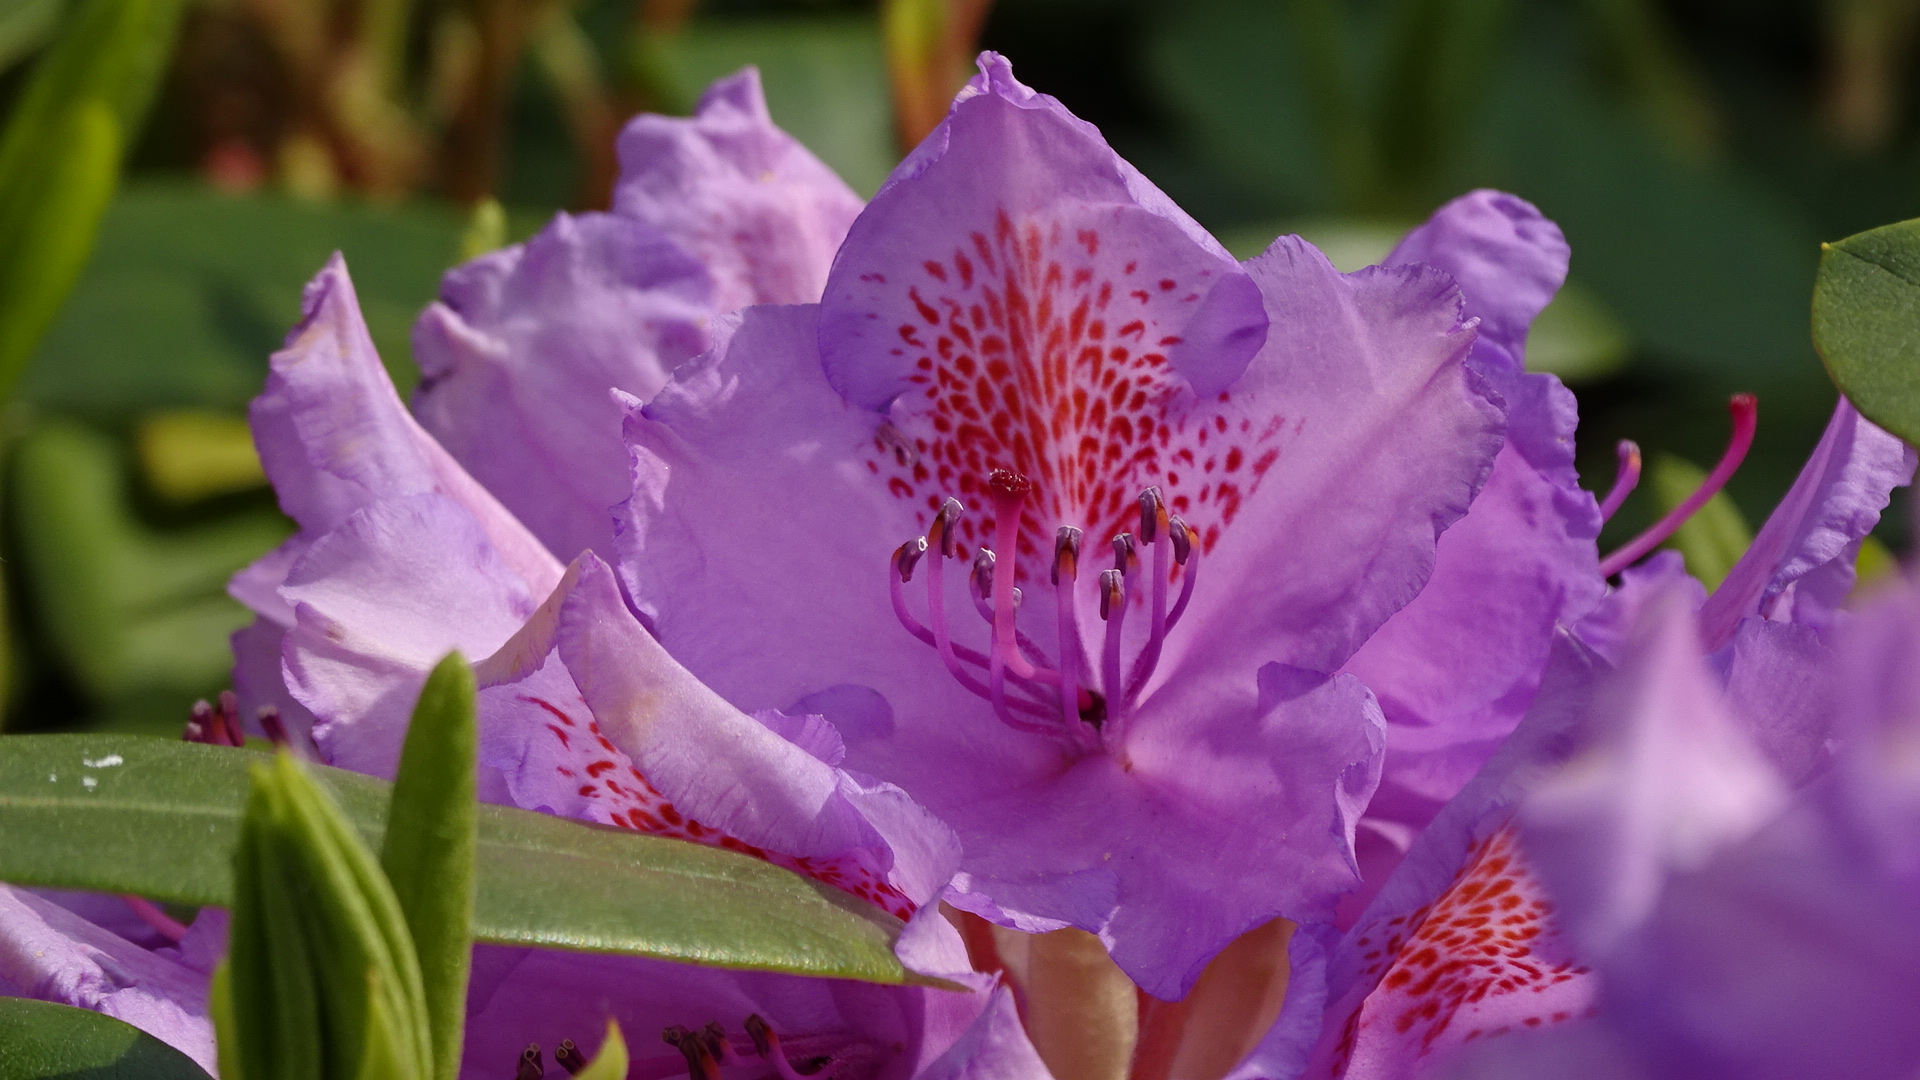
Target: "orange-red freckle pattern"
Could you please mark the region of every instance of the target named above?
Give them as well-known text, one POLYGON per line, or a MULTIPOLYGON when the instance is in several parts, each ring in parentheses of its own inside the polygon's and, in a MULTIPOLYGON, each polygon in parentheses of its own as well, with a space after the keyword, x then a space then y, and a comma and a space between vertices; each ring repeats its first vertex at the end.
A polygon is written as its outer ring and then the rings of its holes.
POLYGON ((972 232, 950 252, 922 261, 917 272, 886 283, 906 291, 892 353, 911 363, 913 389, 903 396, 898 428, 884 427, 872 444, 868 465, 894 495, 914 505, 924 526, 946 496, 958 497, 970 510, 956 533, 964 547, 976 547, 993 533, 987 478, 997 468, 1020 473, 1035 485, 1022 516, 1020 575, 1025 579, 1036 556, 1051 556, 1054 528, 1067 523, 1085 529, 1091 545, 1137 526, 1137 497, 1146 486, 1160 485, 1172 512, 1188 520, 1207 552, 1279 458, 1289 418, 1259 410, 1227 393, 1200 401, 1172 367, 1167 354, 1214 279, 1176 280, 1136 261, 1103 261, 1100 230, 1013 216, 1001 209, 987 228, 972 232))
POLYGON ((1356 939, 1369 977, 1379 972, 1379 983, 1347 1024, 1334 1055, 1332 1075, 1397 1076, 1396 1070, 1445 1050, 1512 1030, 1541 1027, 1592 1013, 1595 986, 1587 968, 1577 962, 1557 931, 1553 905, 1525 861, 1511 824, 1476 843, 1451 887, 1429 906, 1364 928, 1356 939))
POLYGON ((686 816, 651 786, 629 757, 605 737, 591 715, 577 717, 544 698, 524 697, 550 717, 545 733, 566 752, 556 769, 563 778, 577 785, 576 794, 585 801, 578 816, 642 833, 719 847, 758 858, 855 895, 901 918, 910 918, 915 909, 913 902, 880 875, 850 859, 796 857, 751 844, 686 816))

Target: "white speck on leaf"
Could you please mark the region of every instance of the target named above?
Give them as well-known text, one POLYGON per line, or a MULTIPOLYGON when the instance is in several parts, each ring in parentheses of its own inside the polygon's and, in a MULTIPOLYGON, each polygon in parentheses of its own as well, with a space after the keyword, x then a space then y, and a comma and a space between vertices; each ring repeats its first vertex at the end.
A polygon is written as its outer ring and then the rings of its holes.
POLYGON ((89 776, 83 776, 81 782, 86 789, 91 790, 97 787, 98 782, 96 778, 89 776))
POLYGON ((91 768, 102 768, 118 766, 124 764, 124 758, 118 754, 111 754, 98 759, 83 758, 82 761, 85 766, 91 768))

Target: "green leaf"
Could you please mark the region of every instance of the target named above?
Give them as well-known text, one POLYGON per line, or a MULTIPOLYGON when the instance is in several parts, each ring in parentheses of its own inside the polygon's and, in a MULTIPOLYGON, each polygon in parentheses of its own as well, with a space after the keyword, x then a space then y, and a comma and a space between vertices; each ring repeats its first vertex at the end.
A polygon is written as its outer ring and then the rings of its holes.
MULTIPOLYGON (((486 804, 479 808, 475 937, 483 942, 639 955, 726 968, 776 971, 890 983, 914 981, 891 951, 900 929, 898 920, 847 894, 734 852, 486 804)), ((263 759, 255 752, 131 736, 93 735, 18 735, 0 742, 0 880, 26 885, 136 894, 191 905, 228 905, 233 899, 231 860, 247 788, 246 764, 263 759)), ((375 846, 384 829, 390 784, 357 774, 317 767, 312 770, 333 793, 350 821, 375 846)))
POLYGON ((444 658, 425 682, 404 741, 380 862, 403 910, 419 960, 433 1040, 436 1076, 454 1080, 459 1070, 473 923, 477 807, 476 782, 477 733, 474 674, 457 652, 444 658))
MULTIPOLYGON (((1688 570, 1711 591, 1718 587, 1752 542, 1752 533, 1737 507, 1725 492, 1721 490, 1677 529, 1667 544, 1681 552, 1688 570)), ((1663 455, 1654 462, 1650 477, 1652 489, 1663 514, 1682 504, 1701 484, 1708 474, 1681 458, 1663 455)))
POLYGON ((0 5, 0 72, 4 71, 25 55, 43 44, 53 34, 63 7, 63 0, 10 0, 8 4, 0 5))
POLYGON ((1815 345, 1836 385, 1866 417, 1911 443, 1920 442, 1920 218, 1867 231, 1823 247, 1813 295, 1813 332, 1815 345))
POLYGON ((264 505, 220 520, 162 532, 147 527, 132 514, 121 449, 108 437, 72 423, 48 423, 29 433, 14 452, 10 517, 17 536, 17 570, 28 582, 27 597, 58 656, 92 695, 109 701, 147 687, 202 694, 231 668, 228 635, 250 622, 249 612, 225 594, 230 575, 286 538, 291 524, 264 505))
POLYGON ((0 1080, 188 1080, 208 1080, 207 1073, 180 1051, 124 1022, 94 1011, 20 998, 0 997, 0 1080))
POLYGON ((312 1074, 314 1058, 324 1080, 416 1079, 428 1076, 432 1053, 419 967, 399 903, 364 841, 305 767, 283 750, 268 764, 255 763, 235 864, 236 890, 228 991, 233 1001, 266 1003, 237 1013, 227 1037, 237 1041, 245 1074, 259 1079, 312 1074))
POLYGON ((170 50, 182 0, 80 0, 35 68, 0 140, 0 399, 10 393, 20 373, 81 274, 117 181, 122 150, 140 121, 170 50))

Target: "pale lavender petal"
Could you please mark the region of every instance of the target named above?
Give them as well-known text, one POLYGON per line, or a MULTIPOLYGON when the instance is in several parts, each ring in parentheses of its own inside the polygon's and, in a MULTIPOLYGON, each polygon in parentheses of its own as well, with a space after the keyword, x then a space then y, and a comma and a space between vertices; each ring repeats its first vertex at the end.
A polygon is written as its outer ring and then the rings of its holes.
POLYGON ((692 117, 684 119, 648 114, 631 120, 616 144, 622 172, 613 197, 613 212, 657 229, 706 266, 714 278, 716 310, 726 311, 758 303, 798 304, 818 300, 833 256, 862 205, 860 199, 825 165, 770 120, 756 69, 748 68, 711 86, 692 117))
POLYGON ((708 271, 661 232, 638 221, 609 214, 561 215, 525 244, 489 254, 448 272, 438 300, 423 312, 413 331, 414 354, 423 375, 413 403, 421 425, 538 537, 548 550, 567 560, 582 549, 611 553, 612 525, 608 510, 629 494, 628 462, 619 437, 621 411, 608 393, 611 387, 647 399, 664 384, 673 367, 706 349, 712 287, 708 271))
POLYGON ((1720 849, 1753 832, 1782 809, 1788 796, 1785 785, 1731 716, 1719 679, 1709 670, 1685 589, 1673 588, 1650 601, 1619 668, 1597 686, 1582 750, 1562 773, 1535 790, 1523 813, 1529 851, 1560 901, 1563 923, 1588 957, 1604 957, 1655 907, 1671 874, 1702 866, 1720 849))
POLYGON ((1647 604, 1653 599, 1675 589, 1683 591, 1688 606, 1697 610, 1706 599, 1706 589, 1685 570, 1684 559, 1678 551, 1664 550, 1623 571, 1620 585, 1610 591, 1600 604, 1573 627, 1581 642, 1611 663, 1619 662, 1647 604))
POLYGON ((289 334, 284 348, 273 355, 265 392, 250 406, 250 418, 259 454, 284 509, 310 538, 333 529, 359 508, 376 499, 433 492, 444 494, 468 508, 507 564, 533 591, 544 594, 559 578, 561 566, 503 507, 432 440, 406 411, 374 349, 343 260, 337 253, 305 290, 302 321, 289 334))
POLYGON ((1118 964, 1147 992, 1171 1001, 1185 994, 1207 960, 1236 936, 1279 915, 1305 921, 1328 917, 1334 897, 1358 883, 1349 855, 1354 824, 1376 781, 1381 744, 1377 709, 1359 680, 1274 669, 1263 674, 1261 699, 1236 700, 1212 687, 1190 684, 1166 705, 1206 717, 1206 727, 1140 725, 1124 765, 1101 753, 1079 758, 1062 771, 1006 759, 994 762, 966 744, 966 733, 916 725, 869 755, 960 833, 968 872, 949 902, 1006 923, 1037 930, 1072 924, 1100 934, 1118 964))
POLYGON ((126 1022, 175 1047, 211 1073, 216 1067, 212 1026, 206 1008, 207 973, 160 952, 149 952, 30 892, 0 884, 0 994, 25 997, 93 1010, 126 1022))
POLYGON ((427 673, 451 649, 470 657, 486 657, 512 636, 539 604, 466 507, 443 495, 426 494, 385 500, 363 507, 333 531, 319 538, 291 571, 281 592, 296 609, 296 621, 283 646, 284 672, 291 694, 316 717, 315 736, 330 763, 357 771, 391 776, 415 700, 427 673))
POLYGON ((1217 518, 1172 490, 1169 503, 1199 529, 1201 583, 1180 626, 1170 635, 1156 681, 1245 676, 1267 660, 1321 672, 1337 669, 1392 614, 1414 598, 1434 568, 1434 541, 1463 513, 1487 477, 1501 444, 1502 412, 1461 361, 1473 335, 1459 324, 1459 295, 1445 275, 1423 267, 1369 270, 1343 276, 1315 249, 1295 237, 1284 237, 1246 266, 1264 293, 1274 331, 1232 395, 1260 425, 1220 445, 1227 474, 1212 483, 1217 518), (1257 591, 1207 585, 1259 580, 1257 591))
POLYGON ((1762 527, 1749 548, 1700 611, 1708 651, 1717 651, 1731 638, 1741 618, 1757 615, 1824 629, 1853 583, 1853 563, 1860 539, 1875 526, 1893 488, 1911 482, 1916 462, 1915 450, 1860 416, 1848 400, 1842 397, 1819 444, 1791 488, 1762 527))
POLYGON ((1790 787, 1797 787, 1822 771, 1830 760, 1835 731, 1836 674, 1833 654, 1818 632, 1809 626, 1757 618, 1743 619, 1730 643, 1716 659, 1723 663, 1728 702, 1735 720, 1790 787))
POLYGON ((897 714, 943 715, 955 691, 937 656, 901 629, 886 600, 892 549, 920 531, 913 507, 891 496, 869 467, 884 432, 881 418, 846 404, 825 381, 815 345, 816 308, 756 307, 716 328, 716 348, 684 367, 650 404, 630 403, 626 431, 637 477, 634 497, 620 508, 620 571, 631 596, 675 658, 727 700, 744 710, 787 709, 806 695, 843 685, 877 687, 897 714))
POLYGON ((1508 437, 1489 479, 1468 512, 1438 540, 1433 575, 1417 598, 1384 624, 1347 665, 1379 695, 1390 726, 1384 787, 1371 812, 1416 828, 1461 788, 1523 715, 1539 682, 1555 627, 1575 623, 1605 594, 1594 546, 1601 522, 1592 496, 1581 487, 1572 457, 1578 405, 1556 378, 1522 372, 1523 345, 1532 320, 1554 295, 1565 276, 1569 250, 1558 228, 1526 202, 1499 192, 1477 191, 1450 202, 1399 244, 1384 265, 1424 262, 1450 274, 1460 285, 1467 315, 1481 320, 1471 361, 1507 401, 1508 437))

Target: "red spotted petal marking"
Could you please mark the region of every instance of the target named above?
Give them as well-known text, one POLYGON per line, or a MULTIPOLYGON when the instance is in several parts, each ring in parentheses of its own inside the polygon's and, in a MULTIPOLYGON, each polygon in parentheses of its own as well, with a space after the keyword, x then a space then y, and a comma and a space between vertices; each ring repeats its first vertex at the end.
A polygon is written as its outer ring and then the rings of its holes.
MULTIPOLYGON (((1186 278, 1103 249, 1101 230, 1056 221, 1014 220, 1002 209, 988 231, 976 231, 944 257, 931 258, 899 281, 906 298, 893 355, 911 359, 914 390, 903 396, 898 428, 886 426, 875 439, 869 465, 896 496, 918 506, 924 526, 948 496, 957 495, 970 509, 989 507, 988 478, 996 468, 1026 476, 1036 487, 1021 516, 1020 563, 1052 555, 1056 525, 1079 526, 1097 546, 1126 528, 1138 494, 1149 485, 1162 487, 1172 512, 1192 522, 1204 553, 1277 460, 1287 418, 1252 409, 1227 392, 1199 401, 1170 364, 1167 353, 1211 284, 1212 270, 1188 271, 1186 278)), ((993 535, 993 518, 971 515, 960 523, 958 539, 970 549, 993 535)))
POLYGON ((1552 904, 1522 856, 1512 825, 1508 825, 1474 845, 1453 884, 1431 905, 1366 928, 1356 941, 1367 964, 1362 980, 1378 971, 1378 983, 1349 1022, 1335 1051, 1331 1075, 1399 1076, 1416 1074, 1415 1063, 1437 1052, 1517 1029, 1537 1028, 1592 1013, 1595 986, 1587 968, 1579 964, 1558 932, 1552 904))
POLYGON ((550 715, 544 735, 564 751, 557 771, 583 801, 576 803, 573 816, 638 832, 719 847, 755 857, 855 895, 903 919, 911 918, 916 905, 883 877, 849 857, 831 858, 796 857, 753 845, 686 816, 651 786, 626 754, 605 737, 591 715, 582 721, 545 698, 523 697, 550 715))

